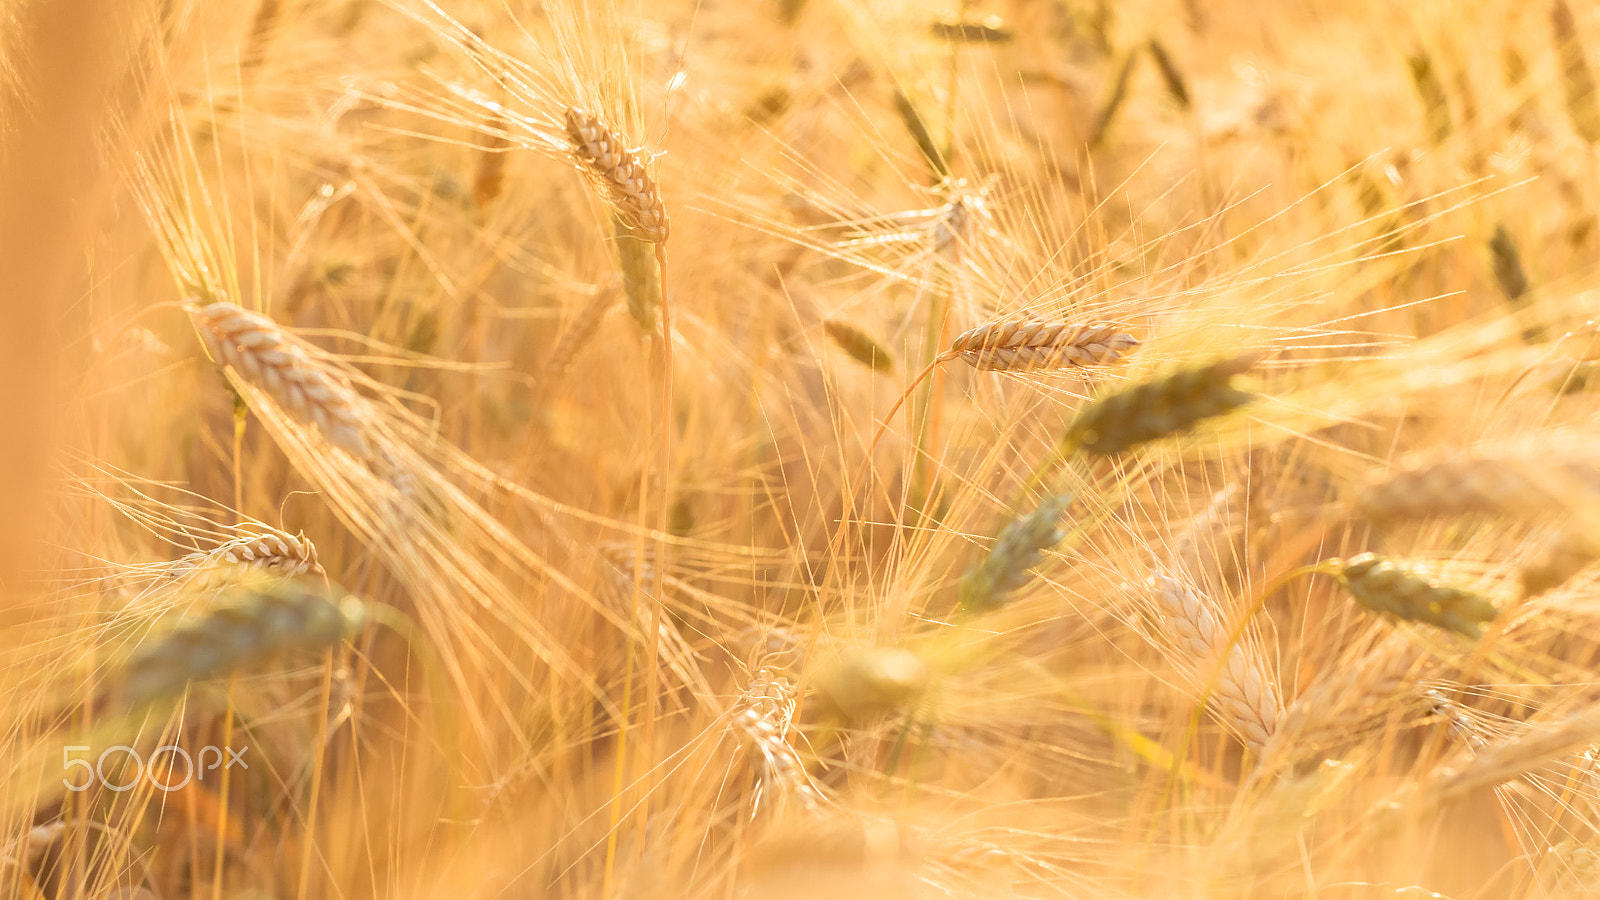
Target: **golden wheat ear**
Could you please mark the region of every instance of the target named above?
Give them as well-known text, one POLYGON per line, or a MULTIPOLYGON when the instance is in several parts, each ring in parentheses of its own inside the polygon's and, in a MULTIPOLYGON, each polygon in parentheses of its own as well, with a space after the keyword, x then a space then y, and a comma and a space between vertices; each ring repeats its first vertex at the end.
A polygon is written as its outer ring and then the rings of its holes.
POLYGON ((578 106, 565 111, 565 125, 575 159, 612 205, 632 236, 651 244, 665 243, 670 234, 670 222, 656 182, 639 158, 637 150, 629 148, 624 137, 597 114, 578 106))
POLYGON ((1213 716, 1244 743, 1259 758, 1285 715, 1276 684, 1262 656, 1229 632, 1213 602, 1190 585, 1160 570, 1152 575, 1147 585, 1163 625, 1162 638, 1173 654, 1173 662, 1202 696, 1213 716))
POLYGON ((970 330, 956 337, 945 357, 957 358, 979 370, 1021 373, 1107 366, 1115 364, 1139 345, 1139 341, 1113 324, 1079 324, 1051 321, 1015 320, 988 324, 970 330))
POLYGON ((368 440, 366 407, 346 378, 331 367, 312 358, 305 348, 282 331, 271 319, 224 301, 190 310, 202 339, 215 362, 232 369, 248 383, 258 387, 298 423, 315 427, 328 442, 362 461, 372 458, 372 448, 368 440))

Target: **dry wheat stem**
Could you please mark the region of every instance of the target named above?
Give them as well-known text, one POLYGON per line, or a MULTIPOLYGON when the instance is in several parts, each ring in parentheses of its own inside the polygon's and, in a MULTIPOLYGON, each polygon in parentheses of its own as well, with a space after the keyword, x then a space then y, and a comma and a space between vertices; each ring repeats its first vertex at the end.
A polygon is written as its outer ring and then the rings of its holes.
POLYGON ((566 110, 565 121, 574 156, 616 209, 632 235, 641 240, 656 244, 665 243, 670 233, 670 223, 656 183, 634 149, 629 149, 623 137, 596 114, 586 109, 575 107, 566 110))
POLYGON ((268 395, 297 422, 315 426, 329 443, 364 461, 372 455, 366 435, 367 411, 364 402, 354 391, 348 380, 328 365, 314 360, 307 350, 266 317, 230 303, 220 302, 191 310, 201 336, 213 358, 268 395))
POLYGON ((942 358, 958 358, 977 369, 987 371, 1028 372, 1113 365, 1140 343, 1113 323, 1083 324, 1025 320, 1014 320, 980 326, 958 336, 942 358))
POLYGON ((1226 727, 1237 734, 1258 757, 1279 726, 1285 712, 1273 680, 1259 652, 1231 635, 1211 602, 1192 587, 1158 569, 1148 581, 1164 630, 1163 636, 1177 654, 1174 663, 1196 689, 1211 688, 1206 700, 1213 715, 1226 727))

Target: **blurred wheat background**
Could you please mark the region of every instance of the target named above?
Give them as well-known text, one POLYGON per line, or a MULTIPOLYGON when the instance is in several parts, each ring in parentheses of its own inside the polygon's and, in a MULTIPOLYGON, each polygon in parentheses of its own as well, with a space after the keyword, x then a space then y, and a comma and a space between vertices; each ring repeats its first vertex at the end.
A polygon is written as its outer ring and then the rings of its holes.
POLYGON ((1237 0, 852 0, 443 2, 422 0, 3 0, 0 30, 0 896, 40 900, 211 898, 1577 898, 1600 896, 1600 494, 1600 8, 1573 1, 1244 3, 1237 0))

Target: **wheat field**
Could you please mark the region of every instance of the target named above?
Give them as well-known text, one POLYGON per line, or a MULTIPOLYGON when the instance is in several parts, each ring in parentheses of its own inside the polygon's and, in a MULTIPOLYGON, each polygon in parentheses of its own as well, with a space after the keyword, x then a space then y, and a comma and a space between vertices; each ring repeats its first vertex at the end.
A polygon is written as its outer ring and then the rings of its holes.
POLYGON ((2 0, 0 31, 0 896, 44 900, 227 898, 1442 898, 1476 900, 1600 897, 1600 520, 1600 7, 1578 1, 1245 3, 1238 0, 512 0, 2 0))

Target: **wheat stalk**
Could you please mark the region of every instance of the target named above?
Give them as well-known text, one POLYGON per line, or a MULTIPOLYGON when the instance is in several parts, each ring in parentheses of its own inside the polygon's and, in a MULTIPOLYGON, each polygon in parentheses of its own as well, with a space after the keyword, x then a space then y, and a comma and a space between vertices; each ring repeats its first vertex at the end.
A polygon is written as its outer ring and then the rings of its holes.
POLYGON ((230 303, 220 302, 190 310, 208 350, 215 361, 232 369, 248 383, 262 390, 297 422, 315 426, 331 444, 362 460, 371 458, 371 449, 365 435, 367 414, 364 402, 354 391, 349 381, 326 364, 316 361, 303 346, 280 329, 271 319, 230 303))
POLYGON ((983 325, 958 335, 943 358, 958 358, 977 369, 988 371, 1025 372, 1113 365, 1140 343, 1114 324, 1080 324, 1027 320, 1015 320, 983 325))
POLYGON ((246 535, 224 542, 209 550, 189 554, 172 563, 165 573, 168 579, 189 578, 203 584, 213 584, 229 575, 229 570, 240 574, 257 573, 287 577, 308 574, 321 576, 325 573, 318 561, 316 547, 300 533, 294 535, 264 526, 261 533, 246 535))
POLYGON ((1194 688, 1204 691, 1207 707, 1223 726, 1238 735, 1248 748, 1259 756, 1279 726, 1285 712, 1274 682, 1261 654, 1230 633, 1212 603, 1191 586, 1158 569, 1147 582, 1161 620, 1164 640, 1175 650, 1175 664, 1194 688))
POLYGON ((578 106, 566 109, 565 123, 573 154, 586 174, 597 184, 633 237, 651 244, 665 243, 670 233, 670 224, 657 184, 639 158, 637 150, 628 148, 626 140, 597 114, 578 106))
POLYGON ((123 666, 115 679, 127 703, 137 706, 179 693, 190 683, 242 670, 290 650, 324 650, 359 631, 367 616, 360 601, 348 594, 335 600, 321 585, 300 580, 282 580, 230 588, 217 605, 181 622, 168 633, 141 646, 123 666))

